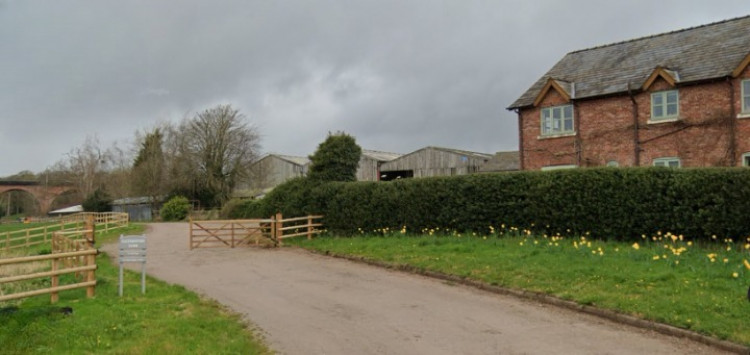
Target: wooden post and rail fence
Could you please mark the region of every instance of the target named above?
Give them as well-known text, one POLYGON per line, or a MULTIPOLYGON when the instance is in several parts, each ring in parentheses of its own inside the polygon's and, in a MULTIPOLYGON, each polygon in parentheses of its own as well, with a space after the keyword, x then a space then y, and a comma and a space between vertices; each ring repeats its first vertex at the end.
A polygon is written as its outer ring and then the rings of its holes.
POLYGON ((127 226, 128 220, 127 213, 90 213, 78 215, 61 222, 60 225, 35 228, 30 231, 19 231, 24 238, 15 237, 14 231, 6 233, 5 243, 6 250, 32 246, 51 241, 51 254, 19 257, 0 258, 0 286, 11 284, 18 286, 0 288, 0 302, 30 297, 45 294, 50 294, 52 304, 57 302, 61 291, 86 288, 86 293, 89 298, 95 295, 96 278, 95 274, 97 250, 94 245, 96 232, 102 228, 106 230, 127 226), (39 287, 38 282, 23 282, 51 277, 49 287, 39 287), (61 275, 73 274, 73 277, 61 279, 61 275), (61 285, 61 281, 68 282, 61 285))
POLYGON ((260 241, 264 239, 272 241, 277 246, 283 245, 283 239, 300 236, 306 236, 309 240, 314 235, 322 232, 322 216, 311 215, 302 217, 284 219, 280 212, 273 217, 265 219, 225 220, 203 221, 190 221, 189 244, 191 250, 195 248, 228 247, 233 248, 238 246, 259 245, 260 241))
POLYGON ((118 228, 126 227, 129 223, 128 214, 116 212, 94 213, 90 213, 84 212, 64 217, 60 219, 58 223, 51 224, 40 227, 11 231, 0 232, 0 250, 10 250, 22 248, 27 248, 36 245, 45 244, 51 241, 52 234, 57 231, 76 230, 81 230, 88 219, 93 218, 97 233, 106 232, 118 228))

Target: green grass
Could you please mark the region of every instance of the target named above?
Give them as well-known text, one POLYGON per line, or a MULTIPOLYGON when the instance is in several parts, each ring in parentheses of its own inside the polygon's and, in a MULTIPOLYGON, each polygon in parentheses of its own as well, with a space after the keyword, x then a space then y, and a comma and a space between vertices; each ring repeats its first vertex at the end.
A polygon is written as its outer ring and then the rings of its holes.
POLYGON ((697 246, 669 235, 644 238, 636 248, 630 243, 594 241, 578 238, 534 236, 518 231, 501 236, 497 233, 485 236, 452 234, 439 236, 425 231, 425 235, 410 236, 388 231, 384 236, 381 230, 379 235, 366 235, 350 238, 326 236, 309 241, 303 238, 289 239, 284 243, 323 252, 359 256, 396 265, 407 265, 422 269, 460 276, 494 285, 537 292, 672 325, 750 346, 750 302, 746 299, 750 280, 750 271, 744 265, 743 260, 750 260, 750 241, 734 242, 720 241, 697 246))
POLYGON ((55 225, 55 224, 59 225, 59 223, 40 222, 26 223, 12 222, 14 223, 4 223, 0 224, 0 234, 9 231, 13 231, 33 228, 42 227, 46 225, 55 225))
MULTIPOLYGON (((30 298, 20 303, 17 311, 0 311, 0 342, 3 353, 106 353, 129 354, 183 354, 187 353, 210 354, 262 354, 271 352, 247 327, 237 314, 232 314, 215 302, 203 299, 180 286, 168 284, 148 277, 146 295, 140 294, 140 273, 127 271, 125 276, 124 297, 118 297, 118 266, 111 263, 107 255, 101 254, 98 258, 96 298, 86 299, 84 289, 61 292, 59 302, 51 306, 49 295, 30 298), (60 307, 72 307, 74 314, 66 315, 59 312, 60 307)), ((132 225, 126 229, 117 230, 105 236, 98 236, 97 244, 117 238, 121 234, 139 234, 144 228, 139 225, 132 225)), ((9 305, 0 303, 0 308, 9 305)))

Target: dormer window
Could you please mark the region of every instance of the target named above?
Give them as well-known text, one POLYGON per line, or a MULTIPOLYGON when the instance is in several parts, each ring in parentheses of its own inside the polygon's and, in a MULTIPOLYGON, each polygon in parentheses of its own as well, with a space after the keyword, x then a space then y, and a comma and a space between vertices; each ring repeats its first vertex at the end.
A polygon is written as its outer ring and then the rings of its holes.
POLYGON ((670 90, 666 91, 662 91, 651 93, 651 121, 670 120, 677 119, 679 114, 679 96, 677 90, 670 90))
POLYGON ((562 106, 558 106, 543 108, 541 111, 541 135, 546 136, 565 135, 574 134, 573 105, 564 105, 562 106))

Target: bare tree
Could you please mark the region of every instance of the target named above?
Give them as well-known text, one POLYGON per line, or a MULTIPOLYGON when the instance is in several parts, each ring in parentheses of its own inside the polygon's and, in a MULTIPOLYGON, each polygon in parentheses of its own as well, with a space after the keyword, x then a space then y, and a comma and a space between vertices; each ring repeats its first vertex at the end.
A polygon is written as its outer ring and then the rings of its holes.
POLYGON ((66 154, 66 158, 58 162, 52 167, 46 170, 43 174, 47 183, 68 183, 74 185, 77 193, 77 200, 81 201, 98 189, 106 190, 111 196, 122 197, 130 194, 128 182, 130 178, 130 156, 127 150, 122 149, 114 142, 110 148, 103 149, 95 136, 88 136, 82 145, 74 148, 66 154))
POLYGON ((84 142, 80 147, 73 148, 67 155, 67 170, 70 179, 76 186, 82 198, 90 195, 98 188, 102 186, 103 182, 104 173, 108 158, 107 152, 102 149, 97 136, 88 136, 84 142))
POLYGON ((251 162, 257 158, 260 147, 260 136, 256 128, 245 121, 245 116, 229 105, 220 105, 199 113, 191 119, 186 119, 173 131, 168 134, 170 141, 167 151, 175 154, 170 162, 169 175, 185 189, 192 192, 192 197, 199 200, 207 207, 219 206, 228 199, 235 186, 249 176, 248 171, 251 162))

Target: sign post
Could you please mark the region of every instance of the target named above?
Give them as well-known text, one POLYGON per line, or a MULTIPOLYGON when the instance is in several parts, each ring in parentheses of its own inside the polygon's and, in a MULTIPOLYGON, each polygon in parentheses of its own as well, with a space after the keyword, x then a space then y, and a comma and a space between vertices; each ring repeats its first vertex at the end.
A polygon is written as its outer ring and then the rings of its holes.
POLYGON ((119 296, 123 296, 123 263, 141 263, 142 267, 141 274, 141 284, 142 294, 145 294, 145 280, 146 248, 146 235, 128 235, 130 236, 121 235, 119 241, 119 296))

